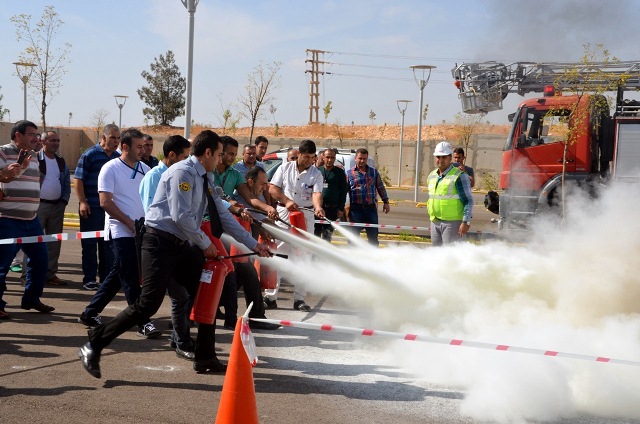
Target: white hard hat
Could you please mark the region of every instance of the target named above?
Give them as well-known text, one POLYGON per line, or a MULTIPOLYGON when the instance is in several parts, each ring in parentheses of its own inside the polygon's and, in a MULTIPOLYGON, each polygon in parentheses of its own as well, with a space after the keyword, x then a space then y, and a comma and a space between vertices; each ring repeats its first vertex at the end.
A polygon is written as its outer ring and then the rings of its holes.
POLYGON ((436 156, 445 156, 452 155, 453 153, 453 149, 450 143, 446 142, 447 141, 442 141, 436 145, 435 150, 433 155, 436 156))

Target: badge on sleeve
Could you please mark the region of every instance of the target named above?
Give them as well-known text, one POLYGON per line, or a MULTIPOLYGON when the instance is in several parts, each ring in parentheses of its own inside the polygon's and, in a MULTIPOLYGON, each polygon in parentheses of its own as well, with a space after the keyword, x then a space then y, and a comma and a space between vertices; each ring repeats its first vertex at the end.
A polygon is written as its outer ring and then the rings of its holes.
POLYGON ((179 188, 183 191, 186 192, 190 190, 191 188, 190 184, 187 182, 183 182, 179 184, 179 188))

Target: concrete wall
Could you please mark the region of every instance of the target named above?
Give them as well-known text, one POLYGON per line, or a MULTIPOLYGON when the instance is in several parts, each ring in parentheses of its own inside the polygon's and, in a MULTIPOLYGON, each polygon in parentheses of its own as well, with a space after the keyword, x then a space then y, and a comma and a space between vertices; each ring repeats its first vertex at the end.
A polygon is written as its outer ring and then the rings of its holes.
MULTIPOLYGON (((317 141, 317 147, 333 147, 355 149, 362 147, 367 148, 377 167, 382 173, 387 175, 393 185, 397 185, 398 179, 400 140, 373 140, 353 139, 349 140, 329 139, 321 139, 317 141)), ((467 164, 475 169, 476 176, 476 188, 482 187, 482 179, 489 173, 497 180, 501 169, 502 159, 502 149, 505 143, 505 135, 479 135, 473 137, 467 153, 467 164)), ((74 169, 82 152, 97 142, 100 134, 96 131, 73 129, 63 129, 51 128, 58 131, 61 139, 60 154, 66 160, 70 169, 74 169)), ((401 179, 402 185, 412 186, 414 180, 416 145, 416 140, 404 140, 402 149, 403 159, 401 179)), ((432 153, 436 144, 442 140, 423 141, 421 158, 422 176, 422 184, 426 184, 426 177, 435 167, 432 153)), ((282 148, 298 146, 302 138, 285 138, 269 137, 269 152, 282 148)), ((8 123, 0 123, 0 144, 10 143, 10 131, 12 124, 8 123)), ((168 135, 154 135, 154 156, 162 152, 162 146, 168 135)), ((249 141, 248 137, 236 136, 241 149, 249 141)), ((452 142, 455 148, 457 143, 452 142)))

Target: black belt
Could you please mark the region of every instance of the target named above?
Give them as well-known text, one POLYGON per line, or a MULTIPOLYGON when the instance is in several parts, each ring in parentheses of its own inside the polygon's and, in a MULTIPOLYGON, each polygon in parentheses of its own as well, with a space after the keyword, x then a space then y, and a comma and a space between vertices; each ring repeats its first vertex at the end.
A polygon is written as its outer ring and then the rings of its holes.
POLYGON ((50 204, 54 204, 54 205, 59 203, 62 199, 53 200, 49 200, 40 198, 40 203, 50 204))
POLYGON ((377 207, 377 203, 373 204, 361 204, 355 203, 350 205, 352 206, 350 207, 377 207))
POLYGON ((183 240, 171 233, 161 230, 147 226, 145 226, 145 232, 158 236, 167 240, 179 246, 183 246, 189 242, 183 240))

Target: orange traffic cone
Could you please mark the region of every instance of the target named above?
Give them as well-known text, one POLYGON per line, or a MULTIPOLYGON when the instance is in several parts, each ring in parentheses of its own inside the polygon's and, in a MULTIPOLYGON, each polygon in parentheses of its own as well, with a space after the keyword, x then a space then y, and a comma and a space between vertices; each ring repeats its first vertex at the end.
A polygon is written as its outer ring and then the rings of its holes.
POLYGON ((240 317, 237 322, 228 363, 216 420, 216 424, 259 424, 258 417, 252 366, 242 341, 241 333, 251 337, 247 319, 240 317))

